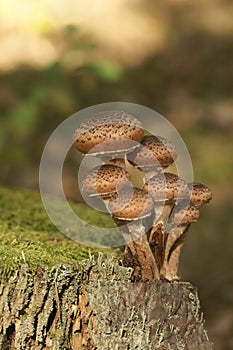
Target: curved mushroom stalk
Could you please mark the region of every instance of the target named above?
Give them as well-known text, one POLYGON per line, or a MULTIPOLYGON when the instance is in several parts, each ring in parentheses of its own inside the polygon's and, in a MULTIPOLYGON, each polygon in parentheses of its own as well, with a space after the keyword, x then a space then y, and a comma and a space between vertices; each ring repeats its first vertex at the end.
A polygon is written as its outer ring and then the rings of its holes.
POLYGON ((188 225, 179 235, 175 243, 171 249, 169 253, 168 259, 167 268, 165 272, 165 278, 171 281, 178 280, 181 278, 178 276, 178 272, 180 257, 184 244, 185 238, 187 234, 189 227, 188 225))
POLYGON ((176 227, 169 232, 166 243, 165 244, 164 254, 161 271, 161 275, 166 279, 170 281, 179 279, 177 274, 178 270, 179 261, 182 247, 183 247, 183 240, 181 240, 181 239, 187 231, 189 227, 189 224, 185 225, 181 225, 176 227))
POLYGON ((154 281, 159 279, 159 272, 156 264, 155 259, 151 251, 149 243, 147 238, 146 229, 141 219, 136 221, 133 221, 126 224, 128 231, 128 237, 127 237, 125 229, 122 232, 126 242, 126 252, 128 248, 134 259, 134 263, 135 263, 133 276, 134 280, 154 281))
POLYGON ((164 252, 165 236, 166 226, 170 215, 177 200, 184 198, 186 198, 189 192, 188 186, 185 181, 180 178, 174 173, 161 173, 151 178, 144 186, 145 191, 150 194, 154 202, 155 218, 153 225, 150 232, 149 241, 153 250, 159 269, 162 267, 162 264, 164 252))
POLYGON ((149 233, 149 243, 153 253, 155 257, 156 262, 159 269, 160 270, 162 266, 162 263, 164 248, 165 230, 168 219, 174 205, 174 203, 166 202, 162 204, 155 203, 154 210, 155 215, 155 219, 153 223, 153 225, 149 233))
POLYGON ((173 280, 177 278, 177 275, 176 277, 178 266, 180 253, 182 246, 178 248, 179 252, 174 250, 180 245, 176 244, 179 243, 182 236, 184 239, 184 233, 186 233, 192 222, 196 222, 199 217, 199 211, 196 207, 192 206, 188 207, 183 207, 182 203, 176 207, 170 219, 171 224, 174 226, 170 231, 166 237, 162 267, 161 271, 161 275, 165 278, 169 280, 173 280), (172 252, 174 252, 172 260, 171 261, 172 252), (175 255, 178 259, 176 262, 175 255))
MULTIPOLYGON (((132 266, 134 269, 134 279, 140 279, 146 281, 150 281, 159 279, 159 272, 147 238, 147 225, 143 222, 152 215, 153 202, 149 195, 142 190, 135 188, 133 189, 133 193, 127 188, 117 196, 112 197, 109 202, 109 209, 123 235, 127 246, 125 254, 129 251, 133 258, 133 263, 137 265, 132 266)), ((127 260, 127 255, 123 258, 127 260)))

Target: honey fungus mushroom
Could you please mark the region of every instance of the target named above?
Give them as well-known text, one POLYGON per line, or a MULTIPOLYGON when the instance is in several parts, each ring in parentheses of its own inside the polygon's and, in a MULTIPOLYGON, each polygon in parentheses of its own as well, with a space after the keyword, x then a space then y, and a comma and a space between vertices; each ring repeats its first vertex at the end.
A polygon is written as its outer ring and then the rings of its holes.
POLYGON ((178 279, 177 273, 178 269, 179 259, 180 253, 184 243, 184 237, 189 228, 192 223, 197 221, 199 217, 199 209, 194 206, 187 206, 186 202, 180 202, 174 209, 169 219, 169 223, 172 227, 166 238, 164 252, 163 262, 162 266, 161 273, 165 278, 169 280, 173 280, 178 279))
POLYGON ((170 141, 163 137, 159 136, 149 135, 143 136, 143 138, 139 147, 132 152, 127 155, 127 158, 130 163, 134 165, 134 167, 139 169, 144 172, 145 176, 144 182, 162 170, 168 167, 174 162, 177 157, 177 153, 176 148, 170 141))
POLYGON ((150 196, 141 189, 135 188, 131 189, 127 188, 121 191, 116 195, 111 197, 108 205, 109 211, 119 227, 126 242, 126 253, 128 249, 136 262, 140 270, 134 269, 134 278, 139 279, 152 281, 153 280, 159 279, 159 272, 147 238, 145 222, 146 218, 150 217, 153 210, 153 202, 150 196))
POLYGON ((209 188, 206 186, 200 183, 195 183, 195 182, 189 184, 190 194, 190 200, 191 204, 199 208, 203 205, 209 203, 212 198, 212 194, 209 188))
MULTIPOLYGON (((188 184, 176 174, 163 171, 177 159, 177 152, 175 146, 164 137, 151 135, 145 136, 141 123, 132 115, 123 111, 106 111, 95 115, 82 123, 75 132, 73 139, 75 147, 82 153, 100 158, 105 164, 91 170, 82 181, 82 192, 91 197, 100 198, 118 226, 126 242, 124 257, 128 258, 129 265, 123 261, 123 266, 130 266, 134 269, 133 280, 153 281, 163 278, 171 281, 176 280, 180 255, 184 240, 191 223, 196 221, 199 216, 199 208, 210 201, 212 197, 210 190, 204 185, 197 183, 188 184), (141 170, 144 174, 142 189, 133 187, 136 182, 132 184, 127 169, 131 173, 132 167, 141 170), (189 200, 191 206, 186 206, 189 200), (132 166, 130 170, 129 162, 132 166)), ((132 173, 132 179, 136 178, 132 173)))
POLYGON ((139 142, 143 139, 144 132, 143 128, 139 120, 132 115, 124 111, 106 111, 97 114, 80 124, 79 128, 77 128, 73 136, 74 146, 82 153, 109 159, 123 156, 128 152, 133 150, 139 146, 139 142))
POLYGON ((208 187, 200 183, 191 183, 188 185, 190 192, 190 202, 191 206, 188 208, 182 208, 178 206, 175 209, 170 219, 171 224, 176 224, 177 226, 169 232, 165 248, 164 261, 164 267, 165 275, 170 279, 177 279, 177 275, 180 256, 184 243, 184 241, 191 223, 198 220, 199 214, 199 210, 203 205, 208 203, 212 198, 212 194, 208 187))
POLYGON ((152 177, 144 186, 144 190, 151 195, 154 203, 154 207, 155 217, 154 221, 153 226, 150 232, 149 241, 155 256, 158 267, 161 268, 162 262, 163 253, 164 249, 165 229, 169 216, 176 202, 181 200, 187 198, 189 191, 188 184, 182 179, 175 174, 171 173, 165 172, 164 173, 160 173, 152 177))
POLYGON ((102 198, 106 198, 116 193, 116 191, 130 183, 130 176, 128 172, 124 168, 114 165, 109 164, 105 164, 91 170, 82 181, 82 192, 84 192, 90 196, 101 196, 102 198))

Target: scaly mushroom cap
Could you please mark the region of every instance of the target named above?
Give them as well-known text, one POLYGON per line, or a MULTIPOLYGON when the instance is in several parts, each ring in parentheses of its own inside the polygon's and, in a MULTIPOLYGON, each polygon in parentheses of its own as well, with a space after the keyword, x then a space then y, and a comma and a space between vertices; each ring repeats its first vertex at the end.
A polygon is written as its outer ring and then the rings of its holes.
POLYGON ((110 111, 96 114, 96 115, 82 123, 76 131, 73 137, 75 147, 83 153, 88 153, 93 155, 104 154, 116 154, 130 151, 139 146, 138 143, 142 140, 144 133, 141 123, 135 117, 128 113, 123 111, 110 111))
POLYGON ((125 163, 124 159, 120 158, 115 158, 108 160, 106 164, 111 165, 117 166, 125 169, 126 166, 125 163))
POLYGON ((102 165, 102 166, 92 169, 88 174, 82 181, 82 191, 87 193, 90 196, 95 196, 99 195, 103 197, 106 197, 114 193, 119 189, 127 184, 130 180, 130 176, 128 172, 121 167, 116 166, 112 165, 102 165))
POLYGON ((160 136, 148 135, 149 136, 144 136, 141 142, 141 146, 128 155, 128 160, 132 163, 137 167, 143 169, 154 167, 160 167, 165 168, 173 163, 177 156, 177 152, 175 146, 171 143, 165 138, 160 136))
POLYGON ((188 184, 184 180, 180 178, 175 174, 166 172, 160 173, 147 180, 149 181, 144 185, 144 190, 152 196, 154 202, 167 201, 167 202, 176 200, 177 198, 181 199, 188 198, 189 192, 188 184))
POLYGON ((109 211, 111 212, 113 217, 125 221, 131 221, 141 219, 150 216, 152 212, 153 208, 153 202, 151 197, 146 193, 142 190, 137 188, 126 188, 126 189, 110 198, 108 206, 109 211))
POLYGON ((199 211, 196 206, 182 207, 181 205, 177 205, 174 209, 170 218, 169 221, 170 224, 174 224, 185 225, 197 221, 199 217, 199 211))
POLYGON ((190 183, 189 186, 191 192, 190 195, 190 200, 191 204, 197 207, 201 207, 203 205, 208 203, 212 198, 212 194, 208 187, 202 184, 198 183, 190 183))

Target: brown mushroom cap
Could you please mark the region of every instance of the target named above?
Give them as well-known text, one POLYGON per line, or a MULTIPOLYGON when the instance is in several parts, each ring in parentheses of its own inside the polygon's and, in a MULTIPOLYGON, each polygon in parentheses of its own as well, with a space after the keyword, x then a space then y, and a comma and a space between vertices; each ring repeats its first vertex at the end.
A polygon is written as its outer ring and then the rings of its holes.
POLYGON ((147 217, 151 215, 153 208, 153 202, 150 196, 142 190, 137 188, 132 189, 127 188, 111 198, 108 205, 108 209, 112 214, 112 216, 120 220, 127 221, 132 221, 147 217))
POLYGON ((202 184, 198 183, 191 183, 189 184, 190 192, 190 200, 191 204, 197 207, 199 207, 203 205, 208 203, 212 198, 212 194, 208 187, 202 184))
POLYGON ((199 212, 198 208, 194 206, 184 207, 177 205, 174 209, 170 218, 169 221, 170 224, 174 224, 185 225, 197 221, 199 217, 199 212))
POLYGON ((177 198, 181 199, 188 198, 189 192, 188 184, 182 179, 175 174, 166 172, 160 173, 147 180, 149 181, 144 185, 144 190, 152 196, 154 202, 167 201, 167 202, 176 200, 177 198))
POLYGON ((90 196, 95 196, 99 195, 103 197, 106 197, 114 193, 119 189, 127 184, 130 180, 130 176, 128 172, 121 167, 116 166, 112 165, 102 165, 102 166, 92 169, 88 174, 82 181, 82 191, 86 193, 90 196))
POLYGON ((125 168, 126 167, 124 159, 120 158, 115 158, 108 160, 106 164, 111 165, 117 166, 123 168, 125 168))
POLYGON ((140 145, 137 144, 142 140, 144 133, 141 123, 135 117, 128 113, 123 111, 111 111, 99 113, 80 124, 73 137, 75 147, 83 153, 88 153, 93 155, 118 153, 131 151, 140 145))
POLYGON ((167 167, 173 163, 177 156, 177 152, 175 146, 171 143, 164 137, 151 135, 146 135, 148 136, 144 136, 141 142, 141 146, 128 155, 128 160, 133 163, 137 167, 143 169, 154 167, 167 167))

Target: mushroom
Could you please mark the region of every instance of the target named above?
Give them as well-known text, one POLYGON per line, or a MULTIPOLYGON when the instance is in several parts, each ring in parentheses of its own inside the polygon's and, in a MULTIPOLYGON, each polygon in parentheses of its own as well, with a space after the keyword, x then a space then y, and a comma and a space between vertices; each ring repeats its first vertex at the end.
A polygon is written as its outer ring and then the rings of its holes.
POLYGON ((139 169, 144 172, 145 175, 144 182, 158 173, 163 169, 164 169, 173 163, 177 156, 177 152, 175 146, 171 143, 164 137, 151 135, 147 135, 143 137, 141 142, 141 146, 136 149, 132 152, 127 155, 128 160, 134 167, 139 169))
POLYGON ((152 177, 148 181, 144 186, 144 190, 151 195, 154 202, 154 207, 155 217, 152 229, 151 229, 149 237, 149 242, 154 252, 154 253, 158 267, 161 268, 163 256, 164 246, 164 239, 165 227, 168 220, 170 214, 176 202, 179 200, 186 198, 189 192, 188 186, 186 182, 175 174, 166 172, 164 173, 160 173, 152 177))
POLYGON ((191 183, 189 184, 190 194, 190 200, 191 204, 199 208, 203 205, 209 203, 209 202, 212 198, 212 194, 208 187, 200 183, 191 183))
POLYGON ((151 197, 141 189, 135 188, 129 190, 128 186, 125 190, 124 187, 118 194, 110 198, 108 207, 109 211, 119 227, 126 242, 126 255, 129 251, 139 266, 139 271, 134 265, 134 278, 137 279, 139 278, 143 280, 154 280, 159 279, 159 272, 147 238, 145 219, 151 216, 153 209, 153 202, 151 197))
POLYGON ((128 152, 133 150, 139 146, 139 142, 142 140, 144 133, 141 123, 132 115, 123 111, 105 111, 97 114, 83 122, 75 132, 73 137, 74 145, 78 150, 84 154, 101 157, 104 161, 116 157, 120 158, 128 152))
POLYGON ((177 275, 179 259, 180 253, 183 245, 185 232, 186 233, 189 228, 191 223, 197 221, 199 217, 199 210, 195 206, 191 206, 187 207, 186 202, 180 202, 174 209, 171 216, 169 220, 169 224, 173 227, 168 234, 165 241, 164 255, 163 260, 161 271, 161 275, 167 279, 170 280, 178 279, 177 275))
POLYGON ((184 215, 184 209, 180 211, 175 211, 171 218, 171 222, 177 222, 180 224, 170 232, 169 232, 165 248, 164 264, 168 263, 168 268, 170 272, 170 278, 174 279, 177 278, 178 265, 181 252, 184 242, 186 236, 191 222, 195 221, 199 218, 199 213, 198 209, 205 204, 209 203, 212 198, 212 194, 208 187, 202 184, 198 183, 191 183, 188 184, 190 191, 190 202, 192 210, 192 214, 190 211, 190 223, 187 219, 190 210, 186 209, 187 213, 184 215), (193 221, 191 216, 193 213, 193 221), (182 219, 182 214, 184 216, 182 219), (186 218, 186 223, 184 222, 186 218))
POLYGON ((117 188, 125 186, 130 180, 129 174, 126 170, 121 167, 114 165, 109 164, 105 164, 91 170, 87 175, 82 181, 82 190, 86 192, 90 196, 95 196, 108 197, 116 192, 117 188))
POLYGON ((130 176, 128 172, 124 168, 114 165, 109 164, 105 164, 91 170, 87 175, 82 181, 82 189, 81 187, 82 192, 86 194, 90 197, 101 197, 104 203, 107 210, 108 210, 108 202, 109 198, 115 194, 121 188, 125 186, 130 184, 130 176))

